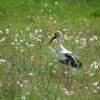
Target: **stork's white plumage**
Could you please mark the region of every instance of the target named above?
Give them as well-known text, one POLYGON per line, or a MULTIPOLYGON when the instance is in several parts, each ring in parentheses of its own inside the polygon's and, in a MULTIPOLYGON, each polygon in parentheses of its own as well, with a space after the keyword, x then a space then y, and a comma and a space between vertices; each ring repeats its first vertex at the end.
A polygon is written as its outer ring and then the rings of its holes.
POLYGON ((48 44, 50 44, 55 38, 57 41, 57 43, 56 52, 58 56, 61 63, 64 64, 68 65, 68 64, 72 66, 73 67, 81 67, 81 63, 78 58, 75 54, 72 54, 74 53, 64 48, 61 42, 61 36, 62 38, 61 33, 60 31, 57 31, 52 38, 48 44))

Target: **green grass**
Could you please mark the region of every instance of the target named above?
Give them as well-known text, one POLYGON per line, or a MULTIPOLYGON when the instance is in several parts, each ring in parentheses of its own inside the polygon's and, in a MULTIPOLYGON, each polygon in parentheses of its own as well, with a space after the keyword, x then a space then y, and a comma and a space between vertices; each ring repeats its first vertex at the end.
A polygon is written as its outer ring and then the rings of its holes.
POLYGON ((0 100, 90 100, 88 99, 95 100, 99 100, 100 98, 100 58, 100 1, 98 0, 0 0, 0 100), (47 46, 47 44, 50 38, 57 30, 61 31, 63 35, 63 43, 65 47, 69 50, 73 51, 81 60, 83 65, 83 69, 77 69, 75 70, 69 69, 69 74, 67 67, 69 66, 64 66, 60 65, 56 56, 53 51, 56 43, 54 42, 50 45, 51 49, 47 46), (36 61, 34 65, 31 60, 32 55, 36 61), (41 31, 36 33, 37 29, 41 31), (59 4, 55 4, 56 1, 59 4), (32 35, 30 38, 30 34, 32 35), (91 68, 91 64, 93 64, 92 66, 91 68))

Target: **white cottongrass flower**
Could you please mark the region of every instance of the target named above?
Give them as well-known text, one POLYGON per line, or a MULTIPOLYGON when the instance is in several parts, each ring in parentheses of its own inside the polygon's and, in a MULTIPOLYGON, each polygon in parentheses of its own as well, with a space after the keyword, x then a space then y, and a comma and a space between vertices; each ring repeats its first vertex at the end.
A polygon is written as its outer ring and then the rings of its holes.
POLYGON ((27 74, 31 77, 33 76, 33 73, 31 73, 27 74))
POLYGON ((67 72, 66 70, 64 73, 65 75, 69 73, 67 72))
POLYGON ((98 39, 98 37, 96 36, 92 36, 90 39, 90 41, 93 41, 98 39))
POLYGON ((18 85, 21 87, 23 87, 23 84, 21 83, 18 85))
POLYGON ((29 46, 30 47, 34 47, 35 45, 31 43, 29 46))
POLYGON ((7 37, 4 37, 0 39, 1 44, 3 42, 5 42, 6 38, 7 37))
POLYGON ((47 4, 43 5, 46 7, 49 5, 47 4))
POLYGON ((90 73, 90 77, 93 77, 94 75, 94 73, 90 73))
POLYGON ((19 34, 16 34, 15 37, 19 37, 19 34))
POLYGON ((23 39, 20 39, 19 42, 22 43, 26 40, 23 39))
POLYGON ((28 81, 27 80, 23 80, 23 82, 25 85, 28 81))
POLYGON ((98 93, 98 91, 96 90, 92 91, 95 93, 98 93))
POLYGON ((55 24, 58 22, 54 21, 54 25, 55 24))
POLYGON ((6 34, 9 34, 10 30, 8 28, 5 30, 6 34))
POLYGON ((53 66, 53 63, 50 63, 47 65, 52 66, 53 66))
POLYGON ((97 86, 99 83, 100 82, 93 82, 93 86, 97 86))
POLYGON ((42 10, 39 11, 44 12, 43 8, 42 10))
POLYGON ((86 85, 85 87, 86 91, 88 88, 86 85))
POLYGON ((66 32, 67 30, 67 28, 63 28, 63 31, 66 32))
POLYGON ((78 43, 80 42, 79 39, 76 39, 75 42, 78 43))
POLYGON ((3 86, 3 83, 4 82, 0 81, 0 87, 3 86))
POLYGON ((38 38, 36 38, 37 42, 41 42, 42 40, 38 38))
POLYGON ((34 32, 36 34, 39 32, 38 29, 35 29, 34 32))
POLYGON ((15 41, 14 43, 12 40, 11 45, 15 45, 15 41))
POLYGON ((17 81, 17 84, 19 87, 23 87, 23 83, 22 83, 19 81, 17 81))
POLYGON ((98 63, 94 61, 91 65, 92 68, 97 69, 99 68, 99 63, 98 63))
POLYGON ((0 64, 4 64, 8 61, 1 58, 0 60, 0 64))
POLYGON ((16 38, 15 37, 14 42, 18 42, 18 39, 16 38))
POLYGON ((29 95, 31 93, 27 92, 26 91, 26 95, 29 95))
POLYGON ((22 53, 26 50, 24 49, 22 49, 21 48, 20 53, 22 53))
POLYGON ((29 33, 29 38, 33 38, 33 33, 29 33))
POLYGON ((22 95, 21 100, 26 100, 26 98, 27 97, 23 96, 22 95))
POLYGON ((53 17, 50 17, 50 20, 53 20, 53 17))
POLYGON ((97 40, 98 39, 97 36, 93 36, 94 40, 97 40))
POLYGON ((49 13, 50 12, 53 10, 49 9, 49 13))
POLYGON ((44 31, 41 29, 39 29, 39 32, 42 33, 44 31))
POLYGON ((59 2, 55 1, 55 5, 59 4, 57 3, 59 2))
POLYGON ((26 30, 29 31, 30 31, 30 27, 27 27, 26 30))
POLYGON ((74 91, 68 91, 66 88, 62 89, 64 90, 64 94, 68 96, 69 96, 74 94, 74 91))
POLYGON ((0 34, 3 34, 3 32, 4 31, 0 30, 0 34))

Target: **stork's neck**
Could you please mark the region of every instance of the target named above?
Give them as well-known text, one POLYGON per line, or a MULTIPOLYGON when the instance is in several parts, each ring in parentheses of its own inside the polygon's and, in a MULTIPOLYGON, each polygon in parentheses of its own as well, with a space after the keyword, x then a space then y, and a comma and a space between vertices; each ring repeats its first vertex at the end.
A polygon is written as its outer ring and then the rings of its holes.
POLYGON ((61 38, 57 38, 57 46, 58 46, 62 45, 61 38))

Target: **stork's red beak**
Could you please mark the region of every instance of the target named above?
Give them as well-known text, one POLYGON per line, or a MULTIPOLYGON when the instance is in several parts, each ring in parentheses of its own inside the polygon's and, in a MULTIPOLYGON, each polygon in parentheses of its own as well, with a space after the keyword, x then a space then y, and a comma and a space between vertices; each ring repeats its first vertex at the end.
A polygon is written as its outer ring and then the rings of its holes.
POLYGON ((54 35, 49 42, 48 45, 57 37, 54 35))

